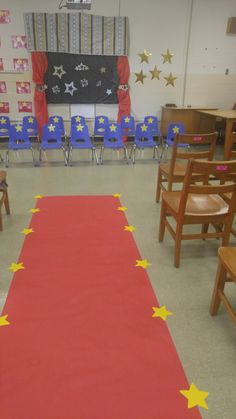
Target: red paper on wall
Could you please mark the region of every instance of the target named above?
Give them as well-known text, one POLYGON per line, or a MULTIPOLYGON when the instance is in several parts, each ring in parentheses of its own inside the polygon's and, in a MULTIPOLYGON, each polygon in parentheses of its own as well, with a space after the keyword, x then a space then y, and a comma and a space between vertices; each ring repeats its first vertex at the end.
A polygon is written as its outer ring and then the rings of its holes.
POLYGON ((0 71, 4 71, 3 60, 4 59, 0 58, 0 71))
POLYGON ((16 82, 16 88, 17 94, 27 94, 31 93, 31 91, 30 82, 16 82))
POLYGON ((7 102, 0 102, 0 113, 9 113, 9 103, 7 102))
POLYGON ((0 81, 0 93, 7 93, 6 82, 4 81, 0 81))
POLYGON ((18 101, 18 111, 21 112, 32 112, 32 102, 30 101, 18 101))
POLYGON ((29 64, 28 59, 16 58, 14 58, 13 61, 14 70, 17 71, 29 71, 29 64))
POLYGON ((0 10, 0 24, 5 23, 10 23, 11 19, 10 18, 10 14, 9 10, 0 10))

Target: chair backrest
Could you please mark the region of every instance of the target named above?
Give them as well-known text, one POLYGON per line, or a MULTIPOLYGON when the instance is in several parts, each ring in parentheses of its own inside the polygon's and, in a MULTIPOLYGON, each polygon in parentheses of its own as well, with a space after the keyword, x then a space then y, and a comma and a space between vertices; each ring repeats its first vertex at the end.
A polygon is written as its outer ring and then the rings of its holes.
POLYGON ((54 125, 57 125, 59 128, 61 132, 62 137, 63 136, 65 135, 65 131, 64 122, 62 117, 57 115, 53 115, 55 116, 50 116, 48 122, 54 125))
POLYGON ((8 116, 0 115, 0 136, 8 135, 10 126, 10 118, 8 116))
POLYGON ((236 160, 228 161, 207 161, 190 159, 187 166, 186 173, 181 194, 179 209, 179 213, 184 215, 189 194, 201 195, 205 194, 212 195, 219 195, 224 198, 224 194, 229 194, 229 199, 227 199, 228 211, 229 216, 233 218, 236 201, 236 160), (192 183, 193 174, 198 175, 202 177, 202 182, 192 183), (220 179, 218 184, 215 179, 220 179), (208 178, 208 182, 204 181, 208 178))
POLYGON ((55 148, 63 146, 62 145, 62 134, 59 125, 48 123, 43 126, 41 142, 41 147, 44 148, 51 148, 55 147, 55 148))
POLYGON ((131 115, 127 115, 126 117, 124 114, 121 118, 120 122, 122 131, 122 135, 130 136, 134 136, 135 134, 135 121, 133 116, 131 115))
POLYGON ((18 149, 28 148, 31 147, 30 138, 29 140, 29 135, 25 127, 21 124, 18 124, 10 126, 9 133, 9 139, 8 148, 17 150, 18 149))
POLYGON ((134 142, 136 146, 140 148, 147 147, 152 147, 156 146, 156 144, 153 139, 153 135, 151 127, 148 124, 144 123, 138 123, 136 126, 135 133, 135 137, 134 142))
POLYGON ((155 116, 149 115, 144 117, 144 123, 149 125, 151 129, 152 133, 154 136, 158 136, 160 135, 160 131, 157 117, 155 116))
POLYGON ((231 148, 229 154, 229 159, 236 159, 236 132, 232 132, 231 139, 231 148))
POLYGON ((71 117, 71 127, 74 124, 79 124, 86 125, 86 121, 84 116, 79 115, 75 115, 71 117))
POLYGON ((106 116, 103 115, 99 115, 95 117, 94 126, 94 135, 97 136, 103 136, 104 134, 106 125, 109 123, 109 118, 106 116))
POLYGON ((185 132, 185 127, 183 123, 178 123, 179 122, 175 123, 171 123, 168 125, 167 132, 166 143, 169 145, 173 145, 174 139, 174 138, 176 135, 177 134, 184 134, 185 132))
POLYGON ((70 144, 73 148, 73 146, 77 148, 91 148, 92 146, 91 140, 90 138, 88 126, 81 123, 77 124, 73 124, 71 128, 70 144))
POLYGON ((35 116, 31 115, 32 116, 24 116, 22 120, 23 126, 27 131, 29 134, 30 135, 38 135, 38 125, 37 120, 35 116))
POLYGON ((122 148, 124 145, 122 139, 122 132, 121 127, 119 123, 108 123, 105 128, 104 137, 104 144, 103 142, 104 147, 111 148, 122 148))

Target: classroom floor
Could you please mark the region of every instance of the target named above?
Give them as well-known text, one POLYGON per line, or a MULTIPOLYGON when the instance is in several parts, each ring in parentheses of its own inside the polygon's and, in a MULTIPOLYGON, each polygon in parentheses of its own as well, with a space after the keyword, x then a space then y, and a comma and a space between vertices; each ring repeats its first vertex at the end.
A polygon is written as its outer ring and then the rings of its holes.
MULTIPOLYGON (((207 402, 210 410, 201 409, 202 418, 211 419, 236 419, 236 364, 235 360, 236 330, 232 322, 223 309, 220 309, 219 315, 215 317, 209 316, 209 308, 217 266, 217 249, 220 243, 216 240, 183 242, 180 269, 173 267, 173 241, 167 232, 163 243, 158 243, 158 233, 160 204, 156 204, 155 197, 157 162, 152 160, 151 153, 145 152, 143 156, 137 157, 136 164, 125 164, 121 157, 117 161, 117 154, 105 153, 103 167, 88 161, 89 157, 85 150, 83 158, 79 161, 74 153, 74 167, 64 167, 62 160, 62 154, 55 152, 52 160, 43 163, 41 167, 32 167, 30 154, 24 153, 25 163, 13 161, 7 171, 11 212, 11 216, 6 216, 3 208, 3 230, 0 234, 0 308, 2 309, 12 278, 12 273, 7 269, 10 264, 18 260, 24 237, 21 231, 29 225, 31 214, 27 211, 35 205, 34 195, 108 195, 121 192, 121 203, 127 207, 126 215, 129 223, 137 227, 133 235, 143 259, 148 259, 152 264, 147 271, 160 305, 164 305, 175 314, 167 319, 167 323, 190 384, 194 382, 198 388, 210 392, 207 402)), ((228 293, 236 305, 235 286, 228 284, 228 293)), ((232 238, 231 245, 236 246, 236 239, 232 238)), ((1 163, 0 170, 5 169, 1 163)))

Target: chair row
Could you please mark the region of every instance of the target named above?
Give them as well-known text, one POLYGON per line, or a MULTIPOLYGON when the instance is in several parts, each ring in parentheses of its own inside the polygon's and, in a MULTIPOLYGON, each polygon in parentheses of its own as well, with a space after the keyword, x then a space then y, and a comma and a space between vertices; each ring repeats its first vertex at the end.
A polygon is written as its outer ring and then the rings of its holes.
MULTIPOLYGON (((124 158, 127 163, 131 160, 135 164, 136 150, 143 150, 146 148, 153 149, 153 158, 160 159, 159 147, 159 143, 154 140, 150 126, 144 123, 140 123, 136 125, 134 141, 130 148, 129 153, 128 152, 127 144, 124 140, 121 125, 117 123, 110 123, 106 124, 102 138, 104 140, 99 144, 100 152, 100 157, 97 156, 97 149, 96 138, 92 141, 89 134, 88 126, 81 123, 73 124, 71 130, 70 136, 64 140, 61 130, 57 124, 48 123, 44 125, 41 140, 38 144, 39 152, 39 162, 42 157, 42 151, 61 149, 63 152, 65 165, 72 164, 72 149, 90 149, 92 153, 92 159, 95 159, 97 164, 103 163, 103 155, 106 148, 117 150, 123 149, 124 153, 124 158)), ((9 152, 28 149, 31 150, 34 164, 36 163, 33 146, 26 128, 20 124, 10 126, 9 133, 9 141, 6 156, 6 166, 9 167, 9 152)))

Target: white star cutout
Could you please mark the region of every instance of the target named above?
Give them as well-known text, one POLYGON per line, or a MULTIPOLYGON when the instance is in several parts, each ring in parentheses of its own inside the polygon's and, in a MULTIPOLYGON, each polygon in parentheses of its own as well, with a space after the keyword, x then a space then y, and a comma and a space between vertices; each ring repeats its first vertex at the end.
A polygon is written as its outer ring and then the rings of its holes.
POLYGON ((65 73, 66 75, 66 71, 65 70, 64 72, 63 65, 59 65, 61 66, 54 66, 54 71, 53 75, 57 76, 61 79, 62 78, 65 73))
POLYGON ((65 83, 66 89, 64 92, 65 93, 69 93, 72 97, 74 93, 77 89, 78 90, 74 85, 74 81, 70 82, 72 83, 65 83))
POLYGON ((107 89, 106 92, 107 95, 111 95, 112 94, 112 90, 111 89, 107 89))

